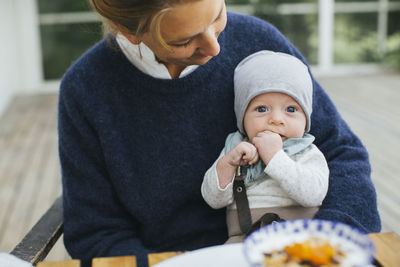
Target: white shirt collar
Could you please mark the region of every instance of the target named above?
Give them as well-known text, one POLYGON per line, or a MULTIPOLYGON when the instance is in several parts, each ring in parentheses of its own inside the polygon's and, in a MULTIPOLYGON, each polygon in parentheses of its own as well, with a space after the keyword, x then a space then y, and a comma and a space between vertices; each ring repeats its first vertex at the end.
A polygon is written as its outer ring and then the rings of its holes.
MULTIPOLYGON (((119 33, 117 33, 116 40, 121 49, 130 62, 140 70, 145 73, 153 77, 157 78, 168 79, 172 79, 172 78, 165 65, 157 61, 154 54, 149 47, 142 42, 140 44, 136 45, 130 42, 126 37, 119 33)), ((199 65, 192 65, 185 68, 181 73, 179 79, 193 72, 199 65)))

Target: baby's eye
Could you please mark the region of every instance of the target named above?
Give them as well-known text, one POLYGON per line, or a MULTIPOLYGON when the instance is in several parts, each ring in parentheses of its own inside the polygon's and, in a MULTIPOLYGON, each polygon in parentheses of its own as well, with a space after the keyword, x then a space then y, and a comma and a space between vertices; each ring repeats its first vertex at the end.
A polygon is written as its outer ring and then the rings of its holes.
POLYGON ((294 108, 296 107, 290 106, 288 107, 287 108, 287 112, 293 113, 298 109, 294 108))
POLYGON ((256 110, 259 112, 266 112, 267 110, 268 109, 264 106, 259 106, 259 108, 258 106, 256 110))

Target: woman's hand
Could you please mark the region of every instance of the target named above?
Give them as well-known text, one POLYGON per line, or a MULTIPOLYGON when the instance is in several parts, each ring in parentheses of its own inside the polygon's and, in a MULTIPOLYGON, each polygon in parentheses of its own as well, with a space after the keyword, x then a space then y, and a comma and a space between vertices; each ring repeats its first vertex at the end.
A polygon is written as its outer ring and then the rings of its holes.
POLYGON ((267 165, 272 158, 278 151, 282 149, 283 145, 282 139, 280 135, 276 133, 270 131, 266 131, 258 133, 252 140, 252 141, 254 145, 257 149, 258 154, 266 165, 267 165))

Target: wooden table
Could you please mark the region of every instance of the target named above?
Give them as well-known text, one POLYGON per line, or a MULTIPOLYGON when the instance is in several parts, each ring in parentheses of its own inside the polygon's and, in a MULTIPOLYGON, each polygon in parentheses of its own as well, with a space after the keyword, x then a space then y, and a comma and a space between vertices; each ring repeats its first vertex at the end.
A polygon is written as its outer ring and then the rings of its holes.
MULTIPOLYGON (((388 232, 386 233, 373 233, 368 235, 372 240, 376 248, 376 253, 375 257, 383 267, 400 267, 400 237, 396 234, 392 232, 388 232)), ((122 256, 120 257, 115 257, 95 258, 92 262, 92 267, 136 267, 136 256, 122 256)), ((182 252, 166 252, 162 253, 148 254, 149 267, 153 266, 162 261, 182 253, 182 252)), ((37 264, 37 267, 80 267, 80 260, 68 260, 70 261, 50 262, 41 262, 37 264)))
POLYGON ((388 232, 386 233, 379 233, 369 234, 369 236, 372 240, 375 246, 376 250, 375 257, 382 266, 387 267, 395 267, 400 266, 400 239, 398 235, 392 232, 388 232))

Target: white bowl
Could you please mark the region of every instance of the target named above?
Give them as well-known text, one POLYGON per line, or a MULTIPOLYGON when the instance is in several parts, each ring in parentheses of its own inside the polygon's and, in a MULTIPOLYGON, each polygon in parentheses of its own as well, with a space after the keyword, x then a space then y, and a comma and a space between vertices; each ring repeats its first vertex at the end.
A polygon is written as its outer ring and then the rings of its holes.
POLYGON ((373 243, 367 236, 356 229, 342 223, 322 220, 294 220, 290 221, 285 221, 277 223, 273 223, 258 230, 249 235, 244 241, 244 253, 246 258, 251 265, 255 267, 263 266, 264 258, 264 253, 272 252, 274 250, 282 250, 286 245, 290 245, 296 242, 303 242, 307 240, 311 237, 318 237, 327 240, 332 246, 341 248, 339 249, 346 254, 340 266, 351 267, 371 266, 375 250, 373 243))

